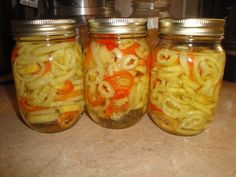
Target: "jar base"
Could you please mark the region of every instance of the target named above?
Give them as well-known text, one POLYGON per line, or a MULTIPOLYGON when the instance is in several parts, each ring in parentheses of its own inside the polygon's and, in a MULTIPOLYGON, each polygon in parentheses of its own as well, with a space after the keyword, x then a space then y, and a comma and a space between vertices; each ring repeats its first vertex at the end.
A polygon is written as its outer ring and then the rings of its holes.
POLYGON ((63 128, 59 126, 55 121, 53 124, 53 122, 49 124, 31 124, 29 125, 27 124, 29 127, 35 131, 43 133, 55 133, 64 131, 71 128, 76 124, 78 120, 77 119, 74 123, 67 128, 63 128))
POLYGON ((171 122, 166 121, 161 123, 158 117, 156 117, 156 116, 149 113, 148 114, 148 115, 155 125, 162 130, 170 134, 180 136, 192 136, 197 135, 203 132, 207 127, 209 123, 209 121, 203 128, 199 129, 194 129, 190 130, 178 127, 172 126, 174 125, 168 124, 171 122), (165 123, 164 124, 164 125, 161 124, 165 123))
POLYGON ((187 136, 185 137, 190 136, 194 136, 202 133, 202 131, 203 133, 205 129, 197 130, 196 131, 192 130, 185 130, 183 129, 179 130, 175 130, 175 132, 173 132, 162 127, 155 122, 154 122, 158 128, 159 128, 167 133, 178 136, 187 136))
POLYGON ((82 113, 81 113, 78 118, 76 118, 66 122, 60 123, 59 120, 54 121, 46 123, 31 123, 31 124, 23 119, 23 120, 26 125, 27 126, 33 130, 41 133, 54 133, 61 132, 67 130, 71 128, 78 122, 81 117, 82 113))
POLYGON ((120 118, 116 120, 108 118, 104 118, 95 116, 93 113, 88 113, 88 114, 93 121, 99 125, 105 128, 116 129, 121 129, 128 128, 136 124, 144 115, 143 109, 137 109, 139 110, 134 110, 130 111, 124 115, 120 118))

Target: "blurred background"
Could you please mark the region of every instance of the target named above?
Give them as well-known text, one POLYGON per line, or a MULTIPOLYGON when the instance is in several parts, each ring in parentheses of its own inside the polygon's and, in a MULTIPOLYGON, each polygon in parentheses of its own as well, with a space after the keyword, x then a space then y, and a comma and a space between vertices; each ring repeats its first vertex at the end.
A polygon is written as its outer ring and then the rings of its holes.
MULTIPOLYGON (((12 48, 14 45, 14 41, 11 37, 11 20, 18 19, 54 18, 76 18, 78 24, 78 28, 81 27, 86 26, 86 19, 94 17, 127 17, 132 16, 139 6, 134 6, 134 1, 141 1, 139 0, 65 0, 2 0, 0 6, 0 21, 1 25, 0 38, 0 84, 6 84, 12 82, 11 76, 10 55, 12 48)), ((226 25, 225 38, 222 42, 227 54, 227 59, 224 77, 224 80, 236 82, 236 0, 156 0, 159 3, 149 12, 153 11, 153 15, 160 18, 169 16, 170 17, 174 17, 193 18, 197 17, 220 18, 226 19, 226 25), (160 8, 161 13, 156 13, 153 9, 160 8), (165 7, 158 7, 159 4, 166 3, 165 7)), ((156 1, 155 0, 145 1, 151 4, 156 1)), ((79 35, 86 35, 86 29, 84 33, 79 35)), ((83 28, 80 28, 81 32, 83 32, 83 28)))

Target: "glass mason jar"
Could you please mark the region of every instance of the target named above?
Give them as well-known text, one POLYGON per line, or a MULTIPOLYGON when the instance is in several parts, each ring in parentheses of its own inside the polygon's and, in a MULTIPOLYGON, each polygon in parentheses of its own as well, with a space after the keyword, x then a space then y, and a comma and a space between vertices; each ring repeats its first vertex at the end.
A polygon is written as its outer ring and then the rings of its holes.
POLYGON ((225 58, 225 53, 221 45, 221 41, 223 37, 225 20, 219 19, 161 19, 159 24, 160 34, 160 39, 157 47, 154 49, 152 57, 150 87, 150 100, 148 109, 148 113, 155 123, 162 129, 170 133, 178 135, 193 135, 198 134, 204 130, 213 119, 214 110, 216 107, 219 93, 222 81, 222 77, 224 72, 225 58))
POLYGON ((85 85, 86 106, 89 116, 98 124, 104 127, 117 129, 129 127, 135 124, 142 118, 146 111, 148 101, 149 79, 149 72, 150 50, 146 41, 147 32, 146 23, 146 19, 142 18, 109 18, 105 19, 91 19, 88 21, 89 29, 89 42, 84 52, 84 63, 85 85))
POLYGON ((75 21, 70 19, 48 19, 46 20, 34 20, 12 21, 12 27, 13 35, 16 41, 16 45, 12 53, 12 65, 15 83, 16 92, 19 108, 24 121, 28 126, 37 131, 42 132, 57 132, 68 129, 74 125, 84 110, 83 78, 82 61, 82 54, 80 46, 76 39, 75 21))
POLYGON ((170 4, 169 0, 133 0, 132 3, 132 13, 130 16, 130 17, 147 18, 148 36, 148 42, 150 45, 151 49, 155 47, 157 43, 158 29, 158 22, 160 18, 165 18, 170 17, 169 8, 170 4))

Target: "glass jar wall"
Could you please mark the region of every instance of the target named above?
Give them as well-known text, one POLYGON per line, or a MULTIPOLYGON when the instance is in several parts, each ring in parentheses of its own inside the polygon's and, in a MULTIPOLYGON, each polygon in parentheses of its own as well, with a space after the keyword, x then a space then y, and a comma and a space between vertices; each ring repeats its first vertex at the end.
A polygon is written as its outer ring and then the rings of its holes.
POLYGON ((34 130, 41 132, 58 132, 72 127, 77 121, 84 110, 83 78, 82 61, 82 54, 80 46, 76 39, 75 32, 75 21, 70 19, 58 20, 49 20, 13 21, 12 28, 14 37, 16 41, 16 45, 12 53, 12 64, 17 98, 20 112, 25 123, 34 130))
POLYGON ((98 124, 104 127, 117 129, 129 127, 135 124, 142 118, 146 111, 148 101, 149 81, 149 72, 150 50, 146 41, 147 30, 146 25, 146 19, 126 18, 112 18, 108 19, 91 19, 88 21, 89 27, 89 35, 90 41, 85 49, 84 54, 85 91, 86 101, 86 106, 89 116, 98 124))
POLYGON ((225 62, 225 53, 220 43, 224 32, 224 20, 218 19, 162 19, 160 22, 160 40, 158 46, 154 49, 153 53, 151 70, 150 93, 150 99, 148 113, 156 124, 162 129, 170 133, 178 135, 194 135, 203 131, 213 119, 213 116, 217 103, 223 75, 225 62))

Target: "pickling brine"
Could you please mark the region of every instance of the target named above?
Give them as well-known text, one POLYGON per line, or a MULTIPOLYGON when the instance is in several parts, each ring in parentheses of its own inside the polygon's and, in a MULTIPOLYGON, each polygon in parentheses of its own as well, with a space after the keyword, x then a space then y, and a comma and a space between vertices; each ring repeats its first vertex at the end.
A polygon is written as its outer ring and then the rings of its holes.
POLYGON ((224 69, 225 56, 223 52, 216 53, 215 51, 204 49, 194 52, 179 51, 174 49, 159 49, 154 55, 153 61, 154 61, 153 67, 151 73, 152 75, 150 85, 150 100, 149 113, 155 122, 162 128, 172 133, 183 134, 195 134, 200 132, 205 129, 207 125, 211 120, 212 116, 217 103, 219 91, 224 69))
POLYGON ((112 34, 98 34, 90 36, 90 42, 87 46, 84 52, 85 93, 86 99, 86 106, 89 116, 97 123, 102 126, 110 128, 125 128, 135 124, 139 120, 140 120, 145 113, 147 108, 149 85, 149 73, 150 51, 145 39, 143 36, 136 38, 124 38, 116 36, 112 34))
MULTIPOLYGON (((161 37, 158 45, 155 49, 152 54, 151 80, 150 83, 150 99, 148 111, 149 114, 155 123, 162 129, 170 133, 178 135, 194 135, 203 131, 213 119, 214 111, 217 105, 220 88, 224 71, 225 59, 225 53, 219 42, 217 37, 222 35, 220 34, 212 37, 204 36, 196 36, 190 37, 192 41, 188 41, 189 36, 175 34, 171 36, 166 34, 166 30, 161 37)), ((173 21, 171 23, 184 23, 189 26, 188 21, 173 21)), ((196 25, 204 23, 196 20, 195 23, 196 25)), ((162 23, 166 23, 164 19, 162 23)), ((164 25, 163 30, 166 29, 164 25)))
MULTIPOLYGON (((82 52, 80 46, 74 36, 66 37, 59 35, 54 35, 53 38, 49 38, 46 42, 44 37, 33 36, 29 37, 16 37, 17 42, 12 54, 12 64, 17 98, 20 112, 25 123, 35 130, 42 132, 58 132, 69 128, 73 126, 81 115, 84 110, 84 96, 83 91, 84 87, 83 83, 82 56, 82 52)), ((43 21, 43 23, 54 25, 54 21, 43 21)), ((36 26, 38 23, 34 22, 36 26)))

